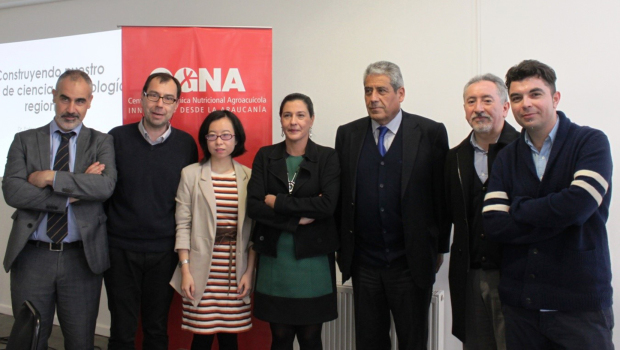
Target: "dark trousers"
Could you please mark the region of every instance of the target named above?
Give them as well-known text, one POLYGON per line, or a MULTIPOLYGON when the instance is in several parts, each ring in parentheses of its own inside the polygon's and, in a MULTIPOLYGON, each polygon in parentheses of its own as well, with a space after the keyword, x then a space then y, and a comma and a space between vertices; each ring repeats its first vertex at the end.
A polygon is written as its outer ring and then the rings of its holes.
POLYGON ((464 350, 506 350, 505 331, 505 326, 498 289, 500 278, 499 270, 470 269, 467 275, 466 304, 466 341, 463 347, 464 350))
POLYGON ((556 349, 579 350, 589 349, 598 350, 613 350, 614 346, 612 342, 612 330, 614 325, 613 312, 612 308, 596 311, 570 312, 554 311, 544 312, 502 305, 506 326, 506 332, 507 350, 519 350, 523 349, 534 350, 556 349))
POLYGON ((136 252, 110 247, 111 268, 104 273, 105 282, 111 319, 110 336, 108 346, 109 350, 128 349, 134 349, 135 336, 138 324, 139 316, 141 316, 143 335, 143 341, 142 348, 150 350, 168 350, 168 342, 167 326, 169 309, 175 289, 168 285, 178 261, 178 255, 173 251, 157 253, 148 253, 136 252))
POLYGON ((399 350, 415 350, 427 348, 428 334, 428 315, 432 291, 432 286, 427 288, 420 288, 415 285, 410 270, 405 267, 396 267, 388 269, 379 269, 364 267, 355 264, 352 270, 352 276, 354 296, 356 344, 356 350, 391 350, 390 333, 390 310, 394 319, 398 341, 399 350))
POLYGON ((56 310, 64 339, 64 348, 68 350, 75 350, 92 349, 94 345, 94 335, 99 308, 102 280, 102 275, 93 273, 89 267, 83 249, 79 248, 69 249, 61 252, 51 251, 47 248, 26 244, 11 268, 11 295, 13 311, 15 315, 25 300, 30 300, 41 316, 40 339, 38 345, 38 350, 46 350, 49 336, 52 330, 54 314, 56 310))

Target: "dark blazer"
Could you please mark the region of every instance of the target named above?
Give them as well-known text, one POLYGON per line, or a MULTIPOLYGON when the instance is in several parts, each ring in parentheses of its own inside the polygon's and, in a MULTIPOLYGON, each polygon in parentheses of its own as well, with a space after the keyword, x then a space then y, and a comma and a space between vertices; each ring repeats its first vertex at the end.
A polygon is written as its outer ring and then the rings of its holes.
POLYGON ((340 185, 340 170, 338 157, 334 149, 318 145, 309 139, 292 194, 288 194, 288 184, 286 160, 286 147, 284 142, 261 148, 255 157, 252 169, 252 176, 248 184, 247 210, 249 217, 256 221, 252 235, 253 249, 259 253, 276 257, 277 242, 282 231, 293 232, 296 259, 300 259, 335 252, 338 248, 339 242, 333 214, 338 200, 340 185), (267 194, 277 195, 273 210, 263 202, 267 194), (297 225, 301 217, 312 218, 316 220, 309 225, 297 225))
MULTIPOLYGON (((449 252, 450 226, 445 214, 443 179, 445 156, 448 149, 447 133, 444 125, 423 117, 403 112, 401 125, 397 133, 403 133, 403 160, 401 186, 401 206, 407 262, 416 284, 420 287, 430 287, 434 283, 437 258, 437 253, 449 252)), ((350 278, 355 242, 355 206, 357 166, 365 136, 371 124, 371 118, 365 117, 339 127, 336 138, 336 149, 340 158, 341 170, 341 197, 337 211, 341 245, 337 256, 343 282, 350 278)))
POLYGON ((58 171, 56 175, 54 188, 48 186, 40 188, 28 183, 28 175, 36 171, 50 170, 50 128, 49 124, 40 128, 17 133, 9 150, 2 186, 3 194, 7 204, 17 209, 12 217, 14 221, 8 242, 4 260, 4 268, 8 272, 15 260, 26 244, 30 235, 36 230, 47 212, 64 212, 68 196, 79 200, 71 204, 84 246, 84 250, 88 264, 93 273, 100 274, 109 267, 109 260, 107 236, 105 224, 106 220, 102 204, 113 192, 117 176, 112 136, 97 131, 83 126, 78 136, 74 166, 74 172, 58 171), (102 175, 84 174, 85 170, 96 161, 106 164, 102 175))
MULTIPOLYGON (((466 286, 467 276, 470 266, 470 241, 469 222, 472 218, 468 217, 469 209, 473 200, 471 191, 476 174, 474 164, 474 149, 470 142, 471 132, 460 144, 449 151, 446 160, 445 170, 446 194, 450 221, 454 224, 454 235, 451 250, 449 273, 449 280, 452 310, 452 333, 465 343, 465 332, 466 320, 465 316, 466 298, 466 286)), ((519 133, 509 124, 505 122, 497 143, 489 146, 488 159, 488 168, 490 173, 494 161, 499 151, 507 145, 519 137, 519 133)), ((478 215, 482 216, 481 211, 478 215)))

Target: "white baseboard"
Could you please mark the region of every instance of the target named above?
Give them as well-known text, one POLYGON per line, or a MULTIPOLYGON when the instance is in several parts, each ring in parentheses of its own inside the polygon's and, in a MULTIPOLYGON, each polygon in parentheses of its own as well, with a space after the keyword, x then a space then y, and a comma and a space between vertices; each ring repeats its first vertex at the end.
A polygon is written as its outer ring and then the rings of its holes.
POLYGON ((9 304, 0 303, 0 313, 13 316, 12 308, 13 307, 9 304))
POLYGON ((95 331, 95 334, 102 336, 109 337, 110 335, 110 325, 108 324, 101 323, 97 323, 95 331))

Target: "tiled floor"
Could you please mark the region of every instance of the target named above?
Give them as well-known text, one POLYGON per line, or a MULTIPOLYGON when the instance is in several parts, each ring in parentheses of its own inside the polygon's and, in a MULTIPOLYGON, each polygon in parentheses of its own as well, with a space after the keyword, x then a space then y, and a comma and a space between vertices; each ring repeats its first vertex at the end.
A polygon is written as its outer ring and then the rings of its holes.
MULTIPOLYGON (((0 341, 0 350, 6 349, 6 339, 10 334, 14 319, 13 316, 9 315, 0 314, 0 337, 2 337, 3 341, 0 341)), ((61 330, 58 326, 54 326, 51 337, 48 341, 48 350, 64 350, 64 342, 61 330)), ((102 336, 95 336, 95 349, 100 350, 107 350, 107 338, 102 336)))

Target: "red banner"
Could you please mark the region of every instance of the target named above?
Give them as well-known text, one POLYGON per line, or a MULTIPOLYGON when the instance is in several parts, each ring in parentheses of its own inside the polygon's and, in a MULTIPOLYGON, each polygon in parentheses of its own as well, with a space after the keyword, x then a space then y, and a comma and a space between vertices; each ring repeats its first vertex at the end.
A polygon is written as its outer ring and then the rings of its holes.
MULTIPOLYGON (((122 27, 122 38, 123 124, 134 123, 142 118, 141 98, 143 85, 149 75, 158 71, 169 72, 181 82, 182 92, 178 108, 171 121, 172 125, 189 133, 196 139, 200 125, 208 114, 215 110, 228 109, 239 117, 245 129, 247 153, 237 158, 239 162, 250 166, 258 148, 272 143, 272 29, 240 28, 149 27, 122 27)), ((169 349, 190 349, 192 334, 181 330, 181 298, 176 293, 170 312, 168 331, 170 338, 169 349)), ((239 335, 239 347, 245 349, 268 349, 271 342, 269 325, 253 318, 253 330, 239 335)), ((136 338, 136 349, 141 349, 141 329, 136 338)))
POLYGON ((259 148, 272 143, 272 29, 242 28, 150 27, 122 27, 123 84, 123 124, 138 122, 142 116, 142 110, 140 102, 143 84, 149 75, 157 71, 169 72, 181 82, 182 92, 178 108, 171 121, 173 126, 186 131, 196 138, 201 123, 209 113, 215 110, 228 109, 240 118, 246 132, 246 148, 248 152, 236 160, 250 167, 254 156, 259 148))

